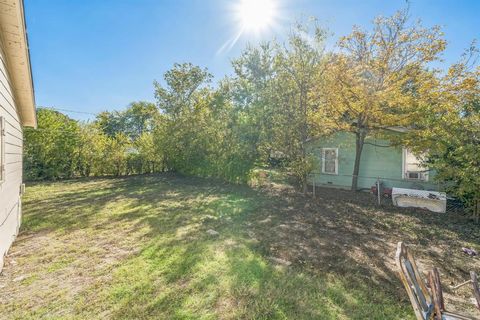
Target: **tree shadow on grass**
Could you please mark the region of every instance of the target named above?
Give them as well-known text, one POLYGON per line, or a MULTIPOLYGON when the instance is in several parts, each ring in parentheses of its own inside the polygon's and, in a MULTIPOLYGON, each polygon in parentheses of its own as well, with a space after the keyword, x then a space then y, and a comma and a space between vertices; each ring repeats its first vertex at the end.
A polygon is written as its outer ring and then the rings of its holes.
MULTIPOLYGON (((231 185, 203 179, 179 177, 169 175, 89 181, 80 189, 69 183, 56 195, 45 192, 45 202, 27 201, 25 229, 32 232, 43 228, 74 230, 81 228, 106 228, 127 223, 142 231, 138 240, 141 250, 127 258, 114 273, 113 280, 103 288, 111 304, 107 307, 114 318, 255 318, 334 319, 339 317, 350 318, 391 319, 411 316, 408 299, 395 273, 393 258, 396 241, 403 240, 416 244, 426 256, 429 246, 436 243, 472 241, 472 236, 463 234, 464 229, 450 226, 453 217, 446 223, 436 215, 404 209, 376 207, 370 195, 326 190, 317 194, 316 200, 292 193, 261 192, 244 186, 231 185), (209 228, 218 231, 218 237, 207 235, 209 228)), ((458 273, 461 261, 457 261, 449 270, 458 273)), ((448 258, 445 253, 440 252, 434 258, 448 258)), ((113 238, 127 235, 111 234, 113 238)))
MULTIPOLYGON (((179 318, 182 313, 187 314, 187 310, 184 305, 194 291, 192 284, 193 280, 200 271, 200 266, 209 258, 207 254, 209 241, 195 241, 183 239, 154 239, 143 251, 125 263, 122 267, 115 271, 113 282, 109 284, 109 289, 106 293, 115 301, 115 306, 110 316, 115 319, 141 319, 162 318, 167 319, 179 318)), ((202 285, 206 288, 208 283, 215 283, 214 278, 205 278, 202 285)), ((191 319, 195 318, 193 313, 191 319)), ((200 286, 197 282, 195 286, 200 286)))
POLYGON ((244 318, 283 319, 336 319, 340 318, 363 319, 396 319, 400 316, 407 317, 408 315, 397 302, 394 297, 385 295, 381 290, 374 292, 377 288, 359 279, 353 274, 347 276, 342 274, 313 272, 297 266, 287 267, 270 262, 259 255, 245 248, 232 251, 228 254, 230 273, 233 279, 232 290, 235 298, 245 311, 244 318))
MULTIPOLYGON (((275 197, 267 199, 267 203, 258 202, 256 193, 241 197, 233 195, 227 190, 206 186, 207 193, 196 183, 195 189, 186 196, 179 190, 174 190, 184 202, 172 208, 161 203, 165 199, 157 193, 154 197, 160 204, 150 211, 135 211, 120 215, 115 219, 125 219, 148 225, 150 230, 146 235, 153 243, 140 255, 147 260, 176 261, 181 265, 169 264, 169 272, 156 275, 168 284, 162 290, 158 287, 149 294, 151 301, 135 310, 135 314, 158 315, 179 318, 203 312, 206 317, 213 311, 217 312, 226 311, 222 316, 228 318, 231 314, 243 318, 336 318, 340 315, 351 318, 368 317, 382 319, 395 318, 404 311, 406 301, 399 292, 399 284, 392 269, 378 261, 379 248, 372 248, 366 243, 358 244, 357 248, 363 255, 377 261, 377 270, 364 265, 344 253, 343 243, 335 244, 341 232, 346 232, 345 224, 330 221, 327 217, 315 217, 325 226, 320 232, 296 227, 300 222, 308 226, 308 222, 298 221, 298 211, 288 209, 288 204, 275 197), (216 259, 207 248, 218 246, 223 247, 222 243, 233 238, 240 247, 227 248, 227 259, 217 271, 202 275, 203 285, 192 279, 195 272, 199 273, 206 259, 216 259), (207 306, 203 305, 206 298, 197 291, 199 287, 203 290, 215 292, 216 299, 207 306), (282 270, 271 260, 278 255, 293 265, 282 270), (221 233, 218 239, 208 237, 204 231, 211 228, 221 233), (230 284, 222 289, 214 279, 219 274, 230 284), (248 224, 256 234, 256 241, 252 241, 248 233, 248 224), (308 249, 317 248, 319 243, 325 244, 321 251, 309 253, 308 249), (167 242, 156 239, 159 235, 177 239, 167 242), (270 225, 263 223, 264 217, 273 215, 270 225), (273 252, 270 247, 281 244, 279 250, 273 252), (282 233, 274 229, 279 226, 286 228, 282 233), (343 225, 341 230, 332 229, 343 225)), ((150 190, 145 190, 141 197, 151 200, 150 190)), ((141 302, 134 299, 125 305, 137 305, 141 302)), ((115 316, 119 316, 127 312, 123 310, 115 316)), ((146 281, 155 283, 154 278, 146 281)), ((180 200, 174 196, 171 200, 180 200)))

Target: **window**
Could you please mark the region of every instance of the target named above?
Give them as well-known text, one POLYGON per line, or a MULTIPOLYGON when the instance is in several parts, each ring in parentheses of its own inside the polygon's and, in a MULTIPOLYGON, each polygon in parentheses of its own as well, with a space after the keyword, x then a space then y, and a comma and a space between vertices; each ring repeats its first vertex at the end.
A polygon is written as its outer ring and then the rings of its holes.
POLYGON ((5 179, 5 136, 6 132, 5 131, 5 122, 3 117, 0 117, 0 183, 4 181, 5 179))
POLYGON ((328 174, 338 174, 338 148, 323 148, 322 151, 322 172, 328 174))
POLYGON ((403 149, 403 171, 404 179, 411 180, 428 181, 428 169, 421 165, 421 158, 416 157, 409 149, 403 149))

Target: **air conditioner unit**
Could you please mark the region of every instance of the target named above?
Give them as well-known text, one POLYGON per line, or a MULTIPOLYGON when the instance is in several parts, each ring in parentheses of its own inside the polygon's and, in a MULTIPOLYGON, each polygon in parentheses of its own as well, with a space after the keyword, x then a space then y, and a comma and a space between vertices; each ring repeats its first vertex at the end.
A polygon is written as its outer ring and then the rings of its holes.
POLYGON ((421 181, 426 180, 426 173, 422 172, 407 172, 406 174, 406 178, 409 180, 419 180, 421 181))

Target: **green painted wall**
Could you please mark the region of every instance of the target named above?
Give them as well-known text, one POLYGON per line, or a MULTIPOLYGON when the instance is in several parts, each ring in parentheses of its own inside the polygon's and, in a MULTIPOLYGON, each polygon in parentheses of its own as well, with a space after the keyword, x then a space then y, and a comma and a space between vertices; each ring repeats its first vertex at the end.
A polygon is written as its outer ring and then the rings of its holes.
MULTIPOLYGON (((310 152, 314 157, 314 169, 311 175, 315 177, 315 184, 335 187, 350 188, 351 184, 355 157, 355 134, 344 132, 335 134, 329 137, 320 139, 310 142, 309 146, 310 152), (328 174, 322 174, 322 157, 321 148, 338 148, 338 175, 328 174)), ((388 147, 381 147, 365 144, 362 154, 358 184, 359 188, 364 189, 368 189, 375 184, 378 176, 382 181, 385 187, 395 187, 430 190, 438 190, 439 186, 432 181, 433 173, 429 173, 429 182, 418 181, 414 181, 403 179, 402 168, 403 159, 402 154, 402 148, 388 147)), ((365 142, 370 142, 379 145, 389 145, 389 141, 376 139, 377 140, 369 139, 365 142)), ((313 183, 313 177, 310 177, 310 183, 313 183)))

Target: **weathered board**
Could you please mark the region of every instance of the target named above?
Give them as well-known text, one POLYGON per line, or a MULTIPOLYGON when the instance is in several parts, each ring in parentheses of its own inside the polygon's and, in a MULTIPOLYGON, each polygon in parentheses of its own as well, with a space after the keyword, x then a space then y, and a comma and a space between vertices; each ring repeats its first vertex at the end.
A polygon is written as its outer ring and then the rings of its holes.
POLYGON ((4 177, 0 184, 0 271, 2 270, 4 257, 14 240, 18 232, 20 225, 21 205, 20 193, 22 181, 22 170, 23 135, 21 122, 17 110, 13 90, 8 71, 4 51, 0 47, 0 115, 3 119, 5 127, 4 142, 4 164, 5 166, 4 177))

